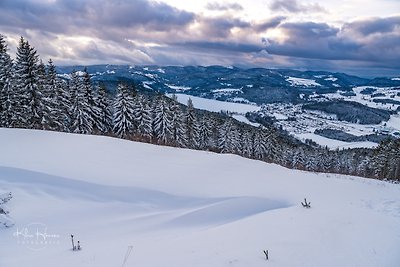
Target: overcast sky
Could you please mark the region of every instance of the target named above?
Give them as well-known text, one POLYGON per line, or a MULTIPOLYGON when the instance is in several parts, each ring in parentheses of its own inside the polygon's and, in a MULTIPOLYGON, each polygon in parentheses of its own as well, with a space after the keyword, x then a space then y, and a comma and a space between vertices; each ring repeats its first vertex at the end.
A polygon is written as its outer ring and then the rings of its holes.
POLYGON ((291 68, 299 69, 340 71, 366 76, 387 76, 400 75, 400 0, 327 0, 323 1, 303 0, 247 0, 243 1, 171 0, 155 1, 141 0, 0 0, 0 33, 6 35, 12 53, 21 35, 27 38, 45 60, 52 58, 57 65, 90 64, 108 63, 115 64, 200 65, 233 65, 241 67, 291 68))

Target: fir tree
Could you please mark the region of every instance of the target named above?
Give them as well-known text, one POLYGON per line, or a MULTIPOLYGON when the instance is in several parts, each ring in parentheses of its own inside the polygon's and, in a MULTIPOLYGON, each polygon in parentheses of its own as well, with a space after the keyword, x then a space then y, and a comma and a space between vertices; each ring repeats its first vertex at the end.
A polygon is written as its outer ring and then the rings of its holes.
POLYGON ((17 88, 16 89, 19 95, 18 100, 14 103, 19 103, 17 110, 18 110, 17 119, 20 126, 24 126, 30 128, 41 128, 44 114, 44 106, 38 73, 38 56, 36 50, 30 46, 29 42, 25 41, 23 37, 21 37, 17 50, 17 54, 15 67, 16 83, 17 88))
POLYGON ((260 127, 254 132, 253 143, 253 156, 257 159, 263 159, 265 156, 267 152, 267 150, 265 138, 265 134, 262 128, 260 127))
POLYGON ((198 133, 199 138, 198 145, 199 149, 206 150, 214 146, 213 144, 212 135, 212 129, 213 125, 212 121, 207 117, 209 116, 204 115, 200 120, 199 124, 198 133))
POLYGON ((124 138, 128 138, 132 134, 134 125, 133 123, 134 119, 134 114, 133 99, 126 84, 118 84, 117 94, 113 106, 114 110, 113 119, 114 124, 113 131, 118 137, 124 138))
POLYGON ((15 110, 16 104, 17 94, 16 94, 13 82, 14 82, 14 66, 10 56, 7 51, 7 44, 5 43, 4 36, 0 35, 0 127, 12 127, 13 123, 17 110, 15 110))
POLYGON ((148 98, 143 95, 137 95, 136 98, 136 104, 134 108, 134 119, 137 125, 138 132, 142 138, 143 138, 149 142, 152 136, 152 122, 153 124, 152 115, 151 104, 148 98))
POLYGON ((239 144, 239 134, 237 129, 235 125, 232 120, 233 119, 227 119, 225 122, 219 129, 218 147, 222 154, 223 153, 237 153, 239 150, 240 145, 239 144))
POLYGON ((100 116, 99 117, 98 123, 98 127, 101 133, 108 133, 112 131, 112 119, 113 121, 112 113, 111 102, 107 94, 106 89, 104 85, 99 86, 97 103, 100 116))
POLYGON ((70 98, 66 89, 65 83, 60 80, 57 76, 56 69, 54 65, 52 60, 50 59, 47 66, 47 73, 46 77, 47 81, 46 84, 47 86, 46 93, 49 105, 50 105, 50 130, 68 131, 69 117, 70 98))
POLYGON ((165 144, 168 144, 171 139, 172 135, 172 128, 171 119, 172 115, 168 104, 163 96, 158 96, 154 104, 154 106, 153 133, 155 140, 165 144))
POLYGON ((254 158, 254 142, 255 130, 251 127, 247 128, 245 128, 242 132, 240 137, 241 143, 241 147, 242 155, 245 157, 250 158, 254 158))
POLYGON ((170 105, 171 119, 172 134, 172 139, 175 145, 181 147, 185 147, 186 143, 185 134, 183 123, 183 114, 181 109, 177 101, 177 99, 176 95, 172 95, 172 100, 170 105))
POLYGON ((37 71, 38 85, 39 90, 42 94, 43 112, 43 114, 41 124, 41 128, 44 129, 53 129, 52 122, 52 116, 51 116, 53 106, 52 105, 52 100, 50 94, 51 93, 50 89, 48 85, 48 79, 46 71, 46 68, 41 59, 38 65, 37 71))
POLYGON ((186 111, 184 115, 185 136, 187 147, 191 148, 195 148, 198 147, 198 128, 197 124, 196 117, 192 100, 189 97, 187 104, 186 111))
POLYGON ((92 133, 93 129, 93 124, 91 116, 88 111, 89 109, 88 99, 86 98, 83 83, 75 70, 71 74, 71 79, 69 84, 71 92, 71 108, 70 106, 71 122, 70 131, 74 133, 87 134, 92 133))
POLYGON ((91 81, 90 76, 86 68, 85 68, 83 72, 82 83, 82 90, 84 95, 86 112, 89 116, 88 120, 89 120, 93 129, 93 131, 97 132, 101 132, 103 131, 102 127, 101 118, 101 112, 98 107, 97 99, 95 95, 91 81))
POLYGON ((275 162, 279 164, 279 162, 283 163, 284 161, 283 156, 285 156, 281 153, 278 153, 286 150, 283 147, 283 142, 280 142, 277 137, 277 133, 272 129, 264 129, 263 132, 263 136, 262 136, 265 148, 265 155, 264 159, 268 161, 269 162, 275 162))

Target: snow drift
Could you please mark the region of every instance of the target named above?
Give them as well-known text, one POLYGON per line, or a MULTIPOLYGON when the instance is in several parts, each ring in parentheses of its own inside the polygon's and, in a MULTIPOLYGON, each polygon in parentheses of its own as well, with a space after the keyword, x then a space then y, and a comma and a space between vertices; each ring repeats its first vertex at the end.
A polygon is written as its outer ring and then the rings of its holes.
POLYGON ((0 194, 11 191, 14 197, 7 205, 16 224, 13 228, 0 228, 0 266, 121 266, 128 246, 134 247, 124 266, 266 266, 380 266, 400 266, 400 186, 385 182, 340 175, 317 174, 286 169, 279 166, 234 156, 151 145, 98 136, 89 136, 29 130, 0 129, 0 194), (70 233, 80 240, 83 250, 78 252, 71 251, 70 233), (311 209, 304 209, 300 203, 306 196, 311 202, 311 209), (36 231, 43 234, 39 237, 23 235, 25 230, 32 234, 36 231), (265 262, 263 250, 269 249, 269 263, 265 262))

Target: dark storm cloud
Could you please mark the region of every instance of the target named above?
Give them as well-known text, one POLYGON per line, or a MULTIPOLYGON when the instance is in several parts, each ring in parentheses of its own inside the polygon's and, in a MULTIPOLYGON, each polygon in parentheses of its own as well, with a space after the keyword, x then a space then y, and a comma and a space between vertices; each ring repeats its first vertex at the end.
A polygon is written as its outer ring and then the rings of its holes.
POLYGON ((88 0, 84 1, 74 0, 57 0, 53 2, 39 2, 32 0, 2 0, 0 3, 0 21, 1 25, 8 25, 16 27, 21 27, 29 29, 37 29, 63 33, 67 32, 71 29, 105 27, 105 29, 112 27, 145 27, 154 30, 167 30, 173 27, 183 27, 193 22, 195 15, 189 12, 179 10, 164 3, 141 0, 130 1, 128 0, 112 1, 102 0, 88 0))
POLYGON ((285 16, 277 16, 265 20, 261 22, 255 24, 253 27, 257 32, 263 32, 269 29, 277 27, 277 26, 283 22, 286 18, 285 16))
POLYGON ((286 38, 283 43, 276 40, 267 40, 268 45, 266 50, 271 54, 296 57, 301 58, 339 60, 348 60, 368 62, 372 65, 388 66, 398 68, 400 67, 400 44, 399 17, 394 17, 389 19, 372 19, 355 22, 347 24, 340 29, 323 23, 283 23, 278 27, 286 34, 286 38), (373 38, 370 35, 374 33, 379 33, 379 37, 373 38))
POLYGON ((387 33, 395 31, 397 29, 398 33, 400 30, 400 16, 394 16, 396 17, 380 18, 373 18, 365 20, 352 22, 344 24, 343 28, 346 30, 354 31, 366 36, 371 34, 380 33, 387 33))
POLYGON ((200 24, 200 27, 204 36, 210 38, 210 37, 225 38, 231 35, 231 30, 235 28, 244 29, 250 29, 251 23, 242 20, 237 18, 224 17, 208 18, 201 18, 201 16, 198 20, 200 24))
POLYGON ((138 0, 132 1, 127 0, 123 1, 104 1, 104 3, 99 5, 98 1, 94 1, 94 7, 90 10, 95 13, 93 20, 106 25, 112 25, 116 27, 130 27, 140 25, 155 30, 168 30, 171 26, 178 27, 191 23, 194 19, 194 14, 174 8, 166 4, 157 2, 151 2, 144 0, 138 0))
POLYGON ((295 36, 296 38, 309 39, 307 40, 324 38, 325 37, 336 36, 340 29, 332 27, 325 23, 303 22, 301 23, 284 23, 281 28, 287 33, 289 37, 295 36))
POLYGON ((233 10, 238 11, 243 10, 243 8, 240 4, 236 3, 225 3, 211 2, 213 3, 208 3, 206 6, 207 9, 215 11, 222 11, 233 10))
MULTIPOLYGON (((400 68, 400 16, 384 18, 373 18, 345 23, 341 26, 333 26, 325 23, 305 22, 287 22, 287 17, 283 16, 268 17, 261 21, 244 19, 234 12, 224 11, 241 11, 242 7, 234 3, 228 4, 210 3, 207 8, 223 12, 216 16, 210 16, 183 11, 161 2, 145 0, 57 0, 53 1, 35 0, 0 0, 0 33, 12 35, 10 47, 16 47, 19 34, 27 37, 45 59, 51 57, 64 64, 121 63, 150 64, 219 64, 270 66, 313 68, 323 66, 340 68, 341 64, 351 66, 362 66, 365 70, 369 67, 377 69, 400 68), (281 31, 285 37, 268 37, 269 30, 275 30, 274 36, 281 31)), ((292 0, 275 0, 271 5, 274 10, 293 12, 309 12, 324 11, 320 6, 313 4, 305 4, 292 0)))
POLYGON ((279 42, 274 40, 268 40, 268 45, 266 50, 271 54, 273 54, 303 58, 322 59, 337 59, 339 60, 348 58, 352 53, 361 47, 361 44, 357 43, 356 41, 343 39, 339 37, 340 29, 327 25, 329 24, 321 23, 303 22, 305 23, 285 23, 280 26, 280 28, 285 34, 287 39, 283 42, 279 42))
POLYGON ((302 4, 300 3, 296 0, 273 0, 270 4, 269 8, 273 11, 286 11, 291 13, 310 12, 326 12, 326 10, 318 4, 317 3, 311 4, 302 4))
POLYGON ((248 53, 259 52, 266 48, 261 44, 261 40, 259 44, 242 43, 228 42, 220 42, 200 41, 195 42, 189 42, 175 43, 175 45, 191 49, 200 50, 212 51, 220 53, 228 53, 232 52, 243 53, 248 53))

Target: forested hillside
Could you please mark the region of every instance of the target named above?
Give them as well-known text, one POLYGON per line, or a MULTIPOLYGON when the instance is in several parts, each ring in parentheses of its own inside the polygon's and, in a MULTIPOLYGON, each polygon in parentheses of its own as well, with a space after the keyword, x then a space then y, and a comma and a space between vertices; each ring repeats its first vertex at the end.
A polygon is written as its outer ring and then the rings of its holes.
POLYGON ((120 82, 116 94, 109 94, 105 85, 92 83, 91 78, 87 71, 74 71, 65 79, 61 79, 57 76, 54 65, 51 59, 46 66, 40 59, 35 48, 30 45, 28 41, 21 37, 17 50, 16 60, 11 59, 3 36, 0 36, 0 127, 39 129, 86 134, 105 135, 157 144, 226 153, 233 153, 246 157, 279 164, 286 167, 312 171, 342 173, 382 179, 400 180, 400 140, 389 140, 381 143, 377 149, 358 149, 331 151, 326 148, 314 147, 299 142, 273 127, 256 127, 236 121, 227 114, 213 113, 195 110, 190 100, 186 106, 180 105, 176 100, 154 92, 146 93, 134 84, 120 82))

